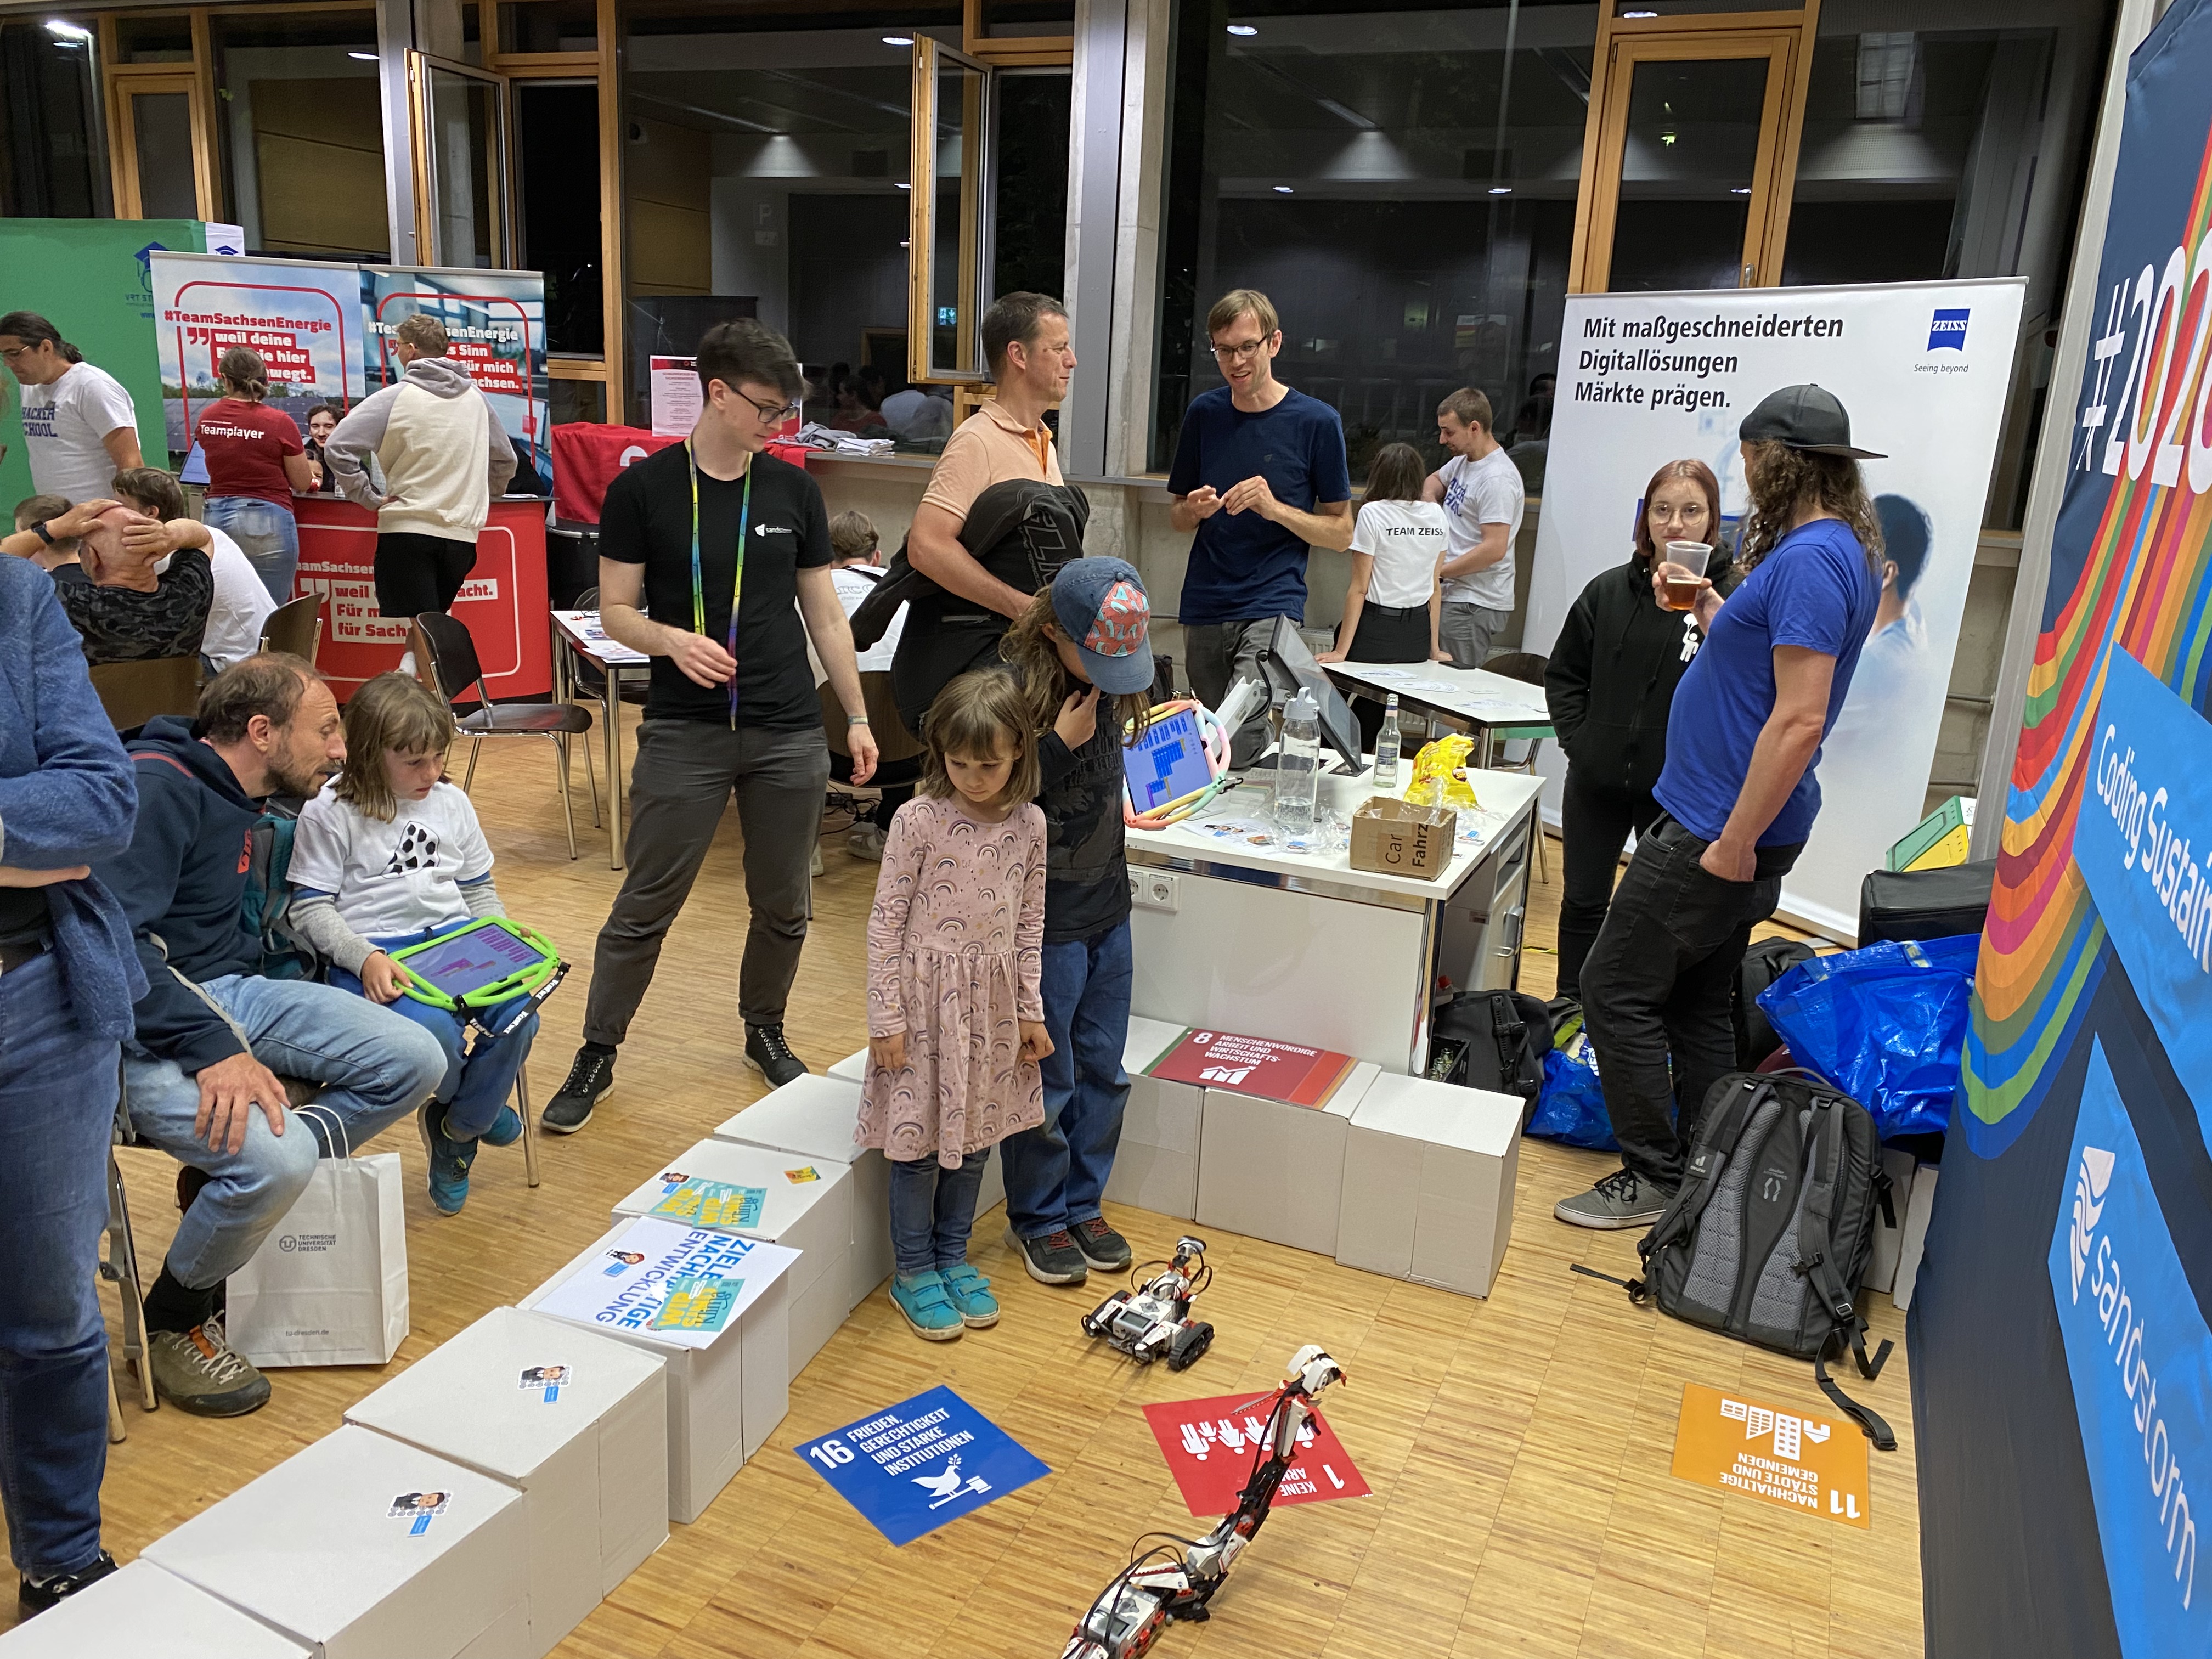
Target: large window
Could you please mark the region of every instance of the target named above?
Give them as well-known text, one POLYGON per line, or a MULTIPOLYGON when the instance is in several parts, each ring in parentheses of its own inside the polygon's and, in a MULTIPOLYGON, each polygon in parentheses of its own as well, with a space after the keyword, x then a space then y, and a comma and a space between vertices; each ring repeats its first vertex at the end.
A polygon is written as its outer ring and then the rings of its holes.
POLYGON ((57 18, 0 21, 0 216, 91 217, 109 212, 106 168, 97 151, 92 62, 94 36, 88 24, 57 18))
POLYGON ((1547 377, 1555 369, 1589 102, 1597 9, 1594 4, 1413 5, 1340 0, 1325 11, 1291 0, 1267 6, 1183 0, 1178 4, 1169 167, 1163 226, 1163 292, 1151 465, 1167 468, 1189 398, 1221 382, 1206 348, 1204 313, 1219 294, 1243 286, 1267 292, 1282 315, 1285 341, 1276 373, 1288 384, 1340 410, 1356 477, 1385 442, 1433 443, 1437 403, 1459 386, 1485 390, 1526 471, 1537 474, 1550 416, 1547 377))
POLYGON ((374 13, 363 10, 216 12, 209 19, 225 200, 252 252, 283 257, 384 259, 391 258, 374 13))

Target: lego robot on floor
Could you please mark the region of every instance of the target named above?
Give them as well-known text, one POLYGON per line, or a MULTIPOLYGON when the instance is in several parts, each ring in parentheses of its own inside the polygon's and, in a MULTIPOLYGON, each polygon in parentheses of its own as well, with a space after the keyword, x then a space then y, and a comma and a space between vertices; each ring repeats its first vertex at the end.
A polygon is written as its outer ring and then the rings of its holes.
POLYGON ((1182 1371, 1207 1350, 1215 1332, 1209 1322, 1190 1319, 1191 1301, 1211 1283, 1212 1268, 1204 1262, 1205 1243, 1194 1237, 1180 1237, 1172 1261, 1144 1263, 1131 1273, 1131 1288, 1115 1292, 1080 1322, 1084 1333, 1146 1364, 1164 1356, 1170 1370, 1182 1371))
POLYGON ((1164 1534, 1146 1534, 1130 1565, 1109 1584, 1079 1620, 1063 1653, 1063 1659, 1137 1659, 1148 1653, 1169 1620, 1201 1621, 1209 1617, 1208 1604, 1224 1582, 1229 1569, 1264 1524, 1280 1482, 1297 1455, 1299 1437, 1320 1393, 1344 1378, 1340 1366, 1318 1346, 1308 1345, 1292 1356, 1285 1385, 1273 1395, 1264 1439, 1235 1510, 1202 1539, 1193 1540, 1164 1534))

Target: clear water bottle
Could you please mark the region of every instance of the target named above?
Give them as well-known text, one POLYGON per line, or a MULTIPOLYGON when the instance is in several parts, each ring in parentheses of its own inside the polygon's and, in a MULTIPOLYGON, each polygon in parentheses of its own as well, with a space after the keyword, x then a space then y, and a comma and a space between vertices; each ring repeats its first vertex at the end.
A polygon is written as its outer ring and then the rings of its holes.
POLYGON ((1398 787, 1401 744, 1398 695, 1392 693, 1388 696, 1385 715, 1377 736, 1372 778, 1372 787, 1383 793, 1395 793, 1398 787))
POLYGON ((1285 710, 1277 766, 1274 811, 1278 830, 1285 838, 1310 837, 1314 828, 1320 740, 1317 708, 1309 690, 1301 689, 1285 710))

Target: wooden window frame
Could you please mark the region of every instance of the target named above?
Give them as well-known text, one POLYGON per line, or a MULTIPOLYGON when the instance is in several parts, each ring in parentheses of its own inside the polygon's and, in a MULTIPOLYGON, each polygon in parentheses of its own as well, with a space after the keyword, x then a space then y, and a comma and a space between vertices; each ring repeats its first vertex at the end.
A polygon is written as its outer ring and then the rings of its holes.
POLYGON ((444 71, 495 88, 499 103, 494 125, 501 150, 495 169, 499 193, 492 270, 512 270, 515 229, 510 78, 507 72, 434 56, 410 47, 405 54, 417 257, 429 256, 426 269, 454 268, 441 263, 434 208, 430 113, 432 71, 444 71))
POLYGON ((1765 58, 1770 66, 1740 271, 1742 288, 1779 286, 1821 0, 1807 0, 1802 11, 1765 11, 1622 20, 1608 0, 1601 11, 1569 273, 1569 293, 1604 292, 1609 281, 1632 78, 1638 64, 1765 58))
POLYGON ((214 98, 208 12, 202 8, 186 12, 104 13, 97 20, 112 191, 117 219, 145 218, 140 194, 132 97, 141 92, 182 91, 187 94, 193 155, 196 216, 203 221, 222 222, 222 181, 212 114, 214 98), (118 21, 126 16, 180 15, 189 18, 193 55, 191 61, 127 65, 119 62, 118 21))
POLYGON ((981 0, 963 0, 963 51, 969 58, 994 68, 1038 67, 1073 67, 1073 33, 1067 37, 991 37, 984 32, 981 0))
POLYGON ((975 386, 988 383, 988 374, 978 364, 979 273, 987 263, 981 209, 995 70, 993 66, 920 33, 914 41, 910 107, 908 379, 914 384, 975 386), (931 343, 933 328, 931 284, 935 248, 937 83, 942 65, 947 60, 982 76, 981 95, 976 100, 974 119, 964 124, 961 175, 962 230, 957 281, 961 301, 955 353, 963 367, 947 369, 932 364, 931 343))

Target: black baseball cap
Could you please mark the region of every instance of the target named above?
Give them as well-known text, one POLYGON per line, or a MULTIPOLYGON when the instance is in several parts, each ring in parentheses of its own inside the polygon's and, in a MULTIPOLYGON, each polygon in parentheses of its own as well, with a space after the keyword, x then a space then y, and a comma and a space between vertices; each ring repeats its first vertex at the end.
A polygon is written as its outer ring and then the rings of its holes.
POLYGON ((1743 419, 1739 429, 1740 439, 1748 441, 1776 441, 1799 451, 1861 459, 1887 459, 1886 455, 1851 446, 1849 415, 1836 396, 1813 383, 1784 387, 1769 394, 1743 419))

